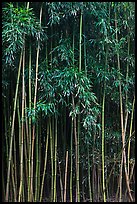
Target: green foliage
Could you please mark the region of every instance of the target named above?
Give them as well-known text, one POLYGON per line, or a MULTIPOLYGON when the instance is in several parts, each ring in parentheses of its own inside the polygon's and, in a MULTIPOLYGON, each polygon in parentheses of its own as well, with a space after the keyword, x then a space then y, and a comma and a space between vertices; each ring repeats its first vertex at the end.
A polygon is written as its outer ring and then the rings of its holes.
POLYGON ((27 36, 33 36, 38 40, 40 40, 41 36, 39 35, 43 35, 43 31, 41 28, 39 23, 34 15, 32 11, 32 8, 28 9, 27 9, 23 7, 15 8, 12 3, 8 3, 6 8, 5 6, 3 9, 3 20, 2 25, 3 23, 2 29, 3 27, 2 34, 3 51, 5 62, 11 65, 15 59, 16 54, 22 47, 24 43, 25 38, 25 34, 27 36))

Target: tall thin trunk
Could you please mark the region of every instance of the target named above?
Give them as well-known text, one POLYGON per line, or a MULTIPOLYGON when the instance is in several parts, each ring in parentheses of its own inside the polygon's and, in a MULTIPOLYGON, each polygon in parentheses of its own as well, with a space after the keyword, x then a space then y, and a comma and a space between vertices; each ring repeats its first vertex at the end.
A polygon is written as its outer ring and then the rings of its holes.
POLYGON ((55 116, 55 150, 54 155, 55 153, 54 159, 55 157, 55 162, 54 169, 55 167, 54 180, 54 193, 53 202, 57 201, 56 200, 57 195, 56 194, 56 181, 57 167, 57 116, 55 116))
POLYGON ((5 201, 8 202, 9 194, 9 187, 10 171, 11 164, 12 152, 12 146, 14 134, 15 117, 16 107, 17 100, 18 90, 19 85, 20 73, 21 69, 22 57, 23 49, 21 52, 20 58, 18 71, 18 75, 17 79, 16 88, 14 102, 13 116, 12 123, 11 133, 10 144, 9 159, 8 165, 7 178, 6 190, 6 194, 5 201))
MULTIPOLYGON (((133 199, 131 194, 131 190, 129 184, 129 179, 127 171, 126 163, 126 159, 125 144, 125 135, 124 124, 123 107, 122 96, 121 83, 121 79, 120 74, 118 75, 119 79, 119 92, 120 104, 120 108, 121 122, 122 136, 122 140, 123 156, 124 165, 125 175, 126 183, 128 191, 128 194, 131 201, 133 202, 133 199)), ((117 14, 115 11, 115 20, 116 36, 116 41, 118 44, 118 40, 117 27, 118 29, 117 22, 117 14)), ((117 51, 117 56, 118 68, 119 73, 120 71, 120 60, 119 51, 117 51)))
POLYGON ((40 203, 42 200, 43 191, 44 183, 45 175, 47 163, 47 156, 48 148, 49 134, 49 128, 50 124, 48 119, 47 128, 47 136, 46 143, 45 156, 44 169, 42 179, 41 187, 40 198, 40 203))
POLYGON ((21 151, 20 166, 20 184, 19 191, 18 202, 20 202, 22 192, 23 178, 23 166, 24 168, 23 163, 23 155, 24 139, 24 113, 25 97, 25 81, 24 77, 25 71, 25 45, 24 47, 23 58, 23 62, 22 77, 22 121, 21 125, 22 123, 21 129, 22 133, 21 131, 21 151))
MULTIPOLYGON (((76 117, 74 117, 73 121, 74 119, 74 131, 75 145, 75 151, 76 165, 76 203, 78 200, 78 193, 77 190, 78 192, 77 185, 77 179, 78 165, 77 167, 78 163, 78 143, 77 138, 76 123, 76 117)), ((74 97, 72 93, 72 101, 73 111, 75 111, 75 106, 74 97)))
POLYGON ((60 182, 61 196, 61 202, 63 202, 63 187, 61 175, 61 171, 60 162, 58 158, 59 173, 60 175, 60 182))
POLYGON ((50 145, 51 159, 51 175, 52 173, 51 178, 51 197, 50 201, 53 202, 53 189, 54 191, 53 187, 54 175, 54 171, 53 156, 53 136, 51 124, 51 117, 50 119, 50 145))
MULTIPOLYGON (((29 171, 28 176, 28 203, 30 200, 30 181, 31 175, 30 177, 31 173, 31 117, 29 117, 29 149, 28 164, 28 173, 29 171)), ((31 45, 30 43, 29 58, 29 110, 31 110, 31 45)))
POLYGON ((72 158, 73 150, 73 118, 71 121, 71 145, 70 149, 71 147, 70 152, 70 202, 72 202, 72 175, 73 177, 72 170, 73 162, 72 158))
POLYGON ((87 146, 88 160, 88 178, 89 192, 90 200, 88 201, 92 202, 92 198, 91 187, 91 178, 90 174, 91 176, 90 169, 90 163, 89 150, 89 144, 87 141, 87 146))
POLYGON ((67 174, 68 160, 68 151, 66 151, 66 161, 65 174, 65 180, 64 193, 64 202, 66 202, 66 194, 67 180, 67 174))
MULTIPOLYGON (((35 133, 35 124, 33 124, 32 137, 32 142, 31 157, 31 180, 30 178, 31 182, 30 180, 31 185, 30 186, 31 190, 30 194, 31 192, 31 200, 30 198, 31 202, 33 198, 33 163, 34 149, 35 133)), ((37 55, 36 58, 36 73, 35 82, 35 86, 34 101, 34 113, 35 114, 36 107, 37 90, 38 76, 38 63, 39 57, 40 43, 38 39, 37 55)), ((42 7, 41 5, 40 14, 40 24, 41 26, 42 11, 42 7)), ((36 115, 33 116, 36 117, 34 116, 36 115)))
POLYGON ((132 107, 131 119, 130 126, 129 140, 128 145, 128 159, 127 163, 128 169, 128 177, 130 174, 129 170, 130 156, 130 151, 131 141, 130 143, 131 139, 132 131, 133 117, 134 112, 135 98, 135 94, 134 97, 132 107))
MULTIPOLYGON (((102 183, 103 187, 102 185, 103 191, 103 198, 104 202, 106 202, 106 198, 105 187, 105 180, 104 165, 104 161, 105 163, 104 158, 105 157, 104 154, 105 156, 104 149, 104 144, 105 132, 104 134, 105 128, 105 120, 104 122, 105 114, 105 101, 106 87, 106 83, 104 80, 104 87, 103 94, 102 109, 102 183)), ((108 63, 108 45, 106 45, 106 55, 105 64, 105 68, 104 72, 106 72, 108 63)))

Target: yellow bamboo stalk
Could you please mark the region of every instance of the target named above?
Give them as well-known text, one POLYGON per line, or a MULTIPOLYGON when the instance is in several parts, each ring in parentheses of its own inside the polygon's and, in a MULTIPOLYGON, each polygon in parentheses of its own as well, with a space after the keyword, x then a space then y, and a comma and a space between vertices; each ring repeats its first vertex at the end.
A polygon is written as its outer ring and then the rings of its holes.
POLYGON ((67 174, 68 160, 68 150, 66 153, 66 161, 65 174, 65 179, 64 192, 64 202, 66 202, 66 194, 67 180, 67 174))
POLYGON ((22 56, 22 52, 24 51, 21 51, 20 59, 19 63, 18 74, 16 86, 15 96, 14 103, 13 115, 12 124, 11 133, 10 144, 9 159, 8 166, 7 179, 6 190, 6 194, 5 201, 8 202, 9 192, 9 187, 10 171, 11 164, 12 152, 12 147, 14 132, 15 117, 16 107, 17 100, 18 90, 19 84, 20 74, 21 68, 22 56))
POLYGON ((21 152, 20 167, 20 184, 19 191, 18 202, 20 202, 20 200, 22 192, 23 175, 23 152, 24 140, 23 142, 24 138, 24 110, 25 94, 25 82, 24 78, 25 66, 25 47, 24 45, 23 58, 23 63, 22 78, 22 127, 21 131, 22 129, 21 136, 21 152))

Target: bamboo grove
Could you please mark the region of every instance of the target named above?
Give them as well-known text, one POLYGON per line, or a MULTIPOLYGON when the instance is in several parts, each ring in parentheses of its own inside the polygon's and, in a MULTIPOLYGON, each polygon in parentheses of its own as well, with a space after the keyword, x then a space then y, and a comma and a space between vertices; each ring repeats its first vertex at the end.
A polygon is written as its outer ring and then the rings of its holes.
POLYGON ((135 73, 135 2, 129 2, 8 2, 2 2, 2 9, 2 201, 30 202, 97 202, 126 201, 133 202, 135 195, 135 73))

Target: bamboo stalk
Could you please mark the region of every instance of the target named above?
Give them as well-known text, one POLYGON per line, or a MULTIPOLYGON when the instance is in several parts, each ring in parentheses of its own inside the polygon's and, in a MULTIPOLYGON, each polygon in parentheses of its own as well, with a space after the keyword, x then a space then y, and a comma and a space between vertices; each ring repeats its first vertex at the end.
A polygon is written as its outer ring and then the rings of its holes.
POLYGON ((20 184, 19 191, 18 202, 20 202, 20 201, 22 190, 23 174, 23 151, 24 141, 23 143, 24 137, 24 109, 25 93, 25 82, 24 78, 25 66, 25 47, 24 45, 23 57, 22 76, 22 120, 21 125, 22 123, 21 130, 22 130, 21 135, 21 152, 20 167, 20 184))
POLYGON ((66 202, 66 194, 67 180, 67 174, 68 160, 68 151, 66 151, 66 161, 65 174, 65 178, 64 191, 64 202, 66 202))
POLYGON ((55 117, 55 153, 54 151, 55 157, 54 155, 55 161, 55 165, 54 169, 55 167, 54 181, 54 191, 53 202, 57 201, 56 200, 56 196, 57 198, 56 193, 56 181, 57 167, 57 117, 55 117))
POLYGON ((41 171, 41 162, 42 164, 41 159, 42 159, 41 156, 41 148, 42 150, 41 146, 42 148, 41 143, 41 123, 39 123, 39 154, 38 167, 39 167, 38 172, 38 199, 40 195, 40 189, 41 185, 40 187, 41 177, 41 173, 40 175, 41 171))
MULTIPOLYGON (((133 202, 133 198, 131 194, 131 190, 129 184, 129 179, 127 171, 126 162, 125 144, 125 133, 124 129, 123 116, 123 107, 122 96, 121 83, 121 79, 120 74, 118 75, 120 83, 119 84, 119 93, 120 103, 120 107, 121 123, 122 135, 122 139, 123 155, 124 169, 125 173, 126 183, 128 191, 128 194, 131 201, 133 202)), ((117 24, 117 14, 115 11, 115 20, 116 36, 116 41, 118 42, 117 24)), ((117 52, 117 56, 118 68, 119 73, 120 71, 120 59, 119 52, 117 52)))
POLYGON ((48 120, 47 127, 47 136, 46 143, 45 156, 44 168, 42 180, 41 186, 40 199, 40 203, 42 201, 42 197, 44 184, 45 175, 47 163, 47 157, 48 147, 49 133, 49 128, 50 124, 48 120))
POLYGON ((8 166, 7 179, 6 190, 6 194, 5 201, 8 202, 9 192, 9 187, 10 171, 11 164, 12 150, 12 146, 14 134, 14 130, 15 118, 16 107, 17 99, 18 89, 19 85, 20 73, 21 68, 22 56, 22 50, 21 52, 20 59, 19 63, 18 74, 16 86, 15 96, 14 103, 13 115, 12 124, 11 133, 10 144, 9 159, 8 166))
POLYGON ((16 149, 16 145, 15 136, 14 139, 14 168, 15 182, 15 188, 17 191, 17 167, 16 156, 17 152, 16 149))
POLYGON ((60 182, 61 194, 61 202, 63 202, 63 186, 61 176, 61 170, 60 165, 60 161, 58 160, 59 171, 60 177, 60 182))
POLYGON ((129 140, 128 145, 128 157, 127 155, 128 159, 127 163, 128 169, 128 177, 130 174, 129 170, 130 156, 130 147, 131 141, 130 143, 132 131, 133 117, 134 112, 135 98, 135 94, 134 97, 132 107, 131 119, 130 126, 129 140))
MULTIPOLYGON (((73 121, 74 119, 74 130, 75 144, 75 151, 76 165, 76 203, 78 199, 78 189, 77 189, 78 187, 77 183, 77 179, 78 165, 77 167, 78 163, 78 143, 77 138, 76 123, 76 117, 74 117, 73 121)), ((75 106, 74 97, 72 93, 72 101, 73 111, 75 111, 75 106)))
POLYGON ((72 171, 73 161, 72 157, 73 151, 73 119, 72 117, 71 124, 71 144, 70 157, 70 202, 73 202, 72 195, 72 175, 73 177, 72 171))
MULTIPOLYGON (((104 122, 105 114, 105 101, 106 87, 106 83, 104 80, 104 87, 103 94, 102 109, 102 184, 103 194, 103 198, 104 202, 106 202, 106 198, 105 187, 105 182, 104 167, 104 141, 105 135, 104 131, 105 127, 105 120, 104 122)), ((105 71, 103 72, 106 72, 107 65, 108 63, 108 46, 106 46, 106 52, 105 67, 105 71)))
POLYGON ((51 180, 51 203, 53 200, 53 189, 54 191, 53 186, 54 172, 53 163, 53 142, 52 137, 53 137, 52 133, 51 124, 51 117, 50 120, 50 145, 51 159, 51 171, 52 175, 51 180))
MULTIPOLYGON (((32 142, 31 157, 31 176, 30 183, 31 183, 30 187, 31 191, 30 194, 31 192, 31 197, 30 201, 32 201, 33 197, 33 163, 34 157, 33 159, 34 155, 34 149, 35 133, 35 124, 33 124, 32 137, 32 142)), ((34 101, 34 113, 35 114, 36 107, 37 90, 38 76, 38 65, 39 57, 40 43, 38 39, 37 55, 36 53, 37 57, 36 55, 36 71, 35 82, 35 86, 34 101)), ((42 7, 41 5, 40 14, 40 24, 41 26, 42 11, 42 7)), ((36 117, 34 116, 36 115, 33 116, 36 117)))
POLYGON ((34 201, 37 202, 38 200, 38 171, 39 165, 38 167, 39 163, 39 157, 37 156, 39 156, 38 152, 38 148, 39 144, 38 139, 39 134, 38 133, 38 122, 37 120, 36 134, 36 164, 35 179, 35 196, 34 201))
MULTIPOLYGON (((30 201, 30 181, 31 175, 30 177, 31 171, 31 117, 29 117, 29 149, 28 164, 28 173, 29 171, 28 180, 28 201, 30 201)), ((29 110, 31 110, 31 44, 30 44, 29 59, 29 110)))
POLYGON ((92 202, 92 198, 91 187, 91 183, 90 170, 90 164, 89 151, 89 144, 87 141, 87 146, 88 160, 88 178, 89 192, 90 200, 88 201, 92 202))

